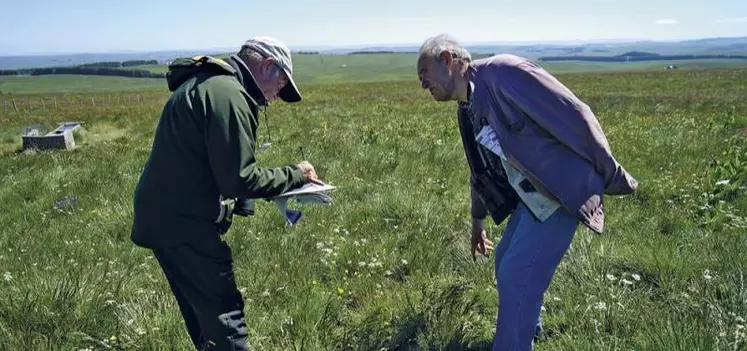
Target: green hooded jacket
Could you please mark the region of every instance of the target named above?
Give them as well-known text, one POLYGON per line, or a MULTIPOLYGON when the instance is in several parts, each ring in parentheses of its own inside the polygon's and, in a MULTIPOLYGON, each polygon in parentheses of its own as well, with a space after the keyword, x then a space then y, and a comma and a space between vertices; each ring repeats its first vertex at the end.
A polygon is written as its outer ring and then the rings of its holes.
POLYGON ((166 102, 156 129, 152 149, 134 193, 134 214, 131 240, 141 247, 158 248, 181 243, 204 235, 220 235, 215 222, 219 215, 221 198, 267 199, 306 183, 303 174, 294 164, 271 169, 257 166, 255 155, 259 106, 267 104, 252 74, 236 55, 224 60, 207 56, 178 59, 171 63, 167 75, 168 88, 172 93, 166 102))

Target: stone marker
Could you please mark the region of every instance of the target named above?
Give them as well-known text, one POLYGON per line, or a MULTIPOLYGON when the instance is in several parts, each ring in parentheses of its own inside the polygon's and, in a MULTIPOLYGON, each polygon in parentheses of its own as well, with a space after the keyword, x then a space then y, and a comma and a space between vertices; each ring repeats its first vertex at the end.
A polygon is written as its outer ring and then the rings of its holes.
POLYGON ((59 127, 45 135, 39 135, 38 129, 27 130, 22 137, 23 141, 23 149, 37 149, 41 150, 48 149, 62 149, 69 150, 77 148, 76 147, 74 142, 73 131, 81 126, 79 122, 66 122, 59 125, 59 127))

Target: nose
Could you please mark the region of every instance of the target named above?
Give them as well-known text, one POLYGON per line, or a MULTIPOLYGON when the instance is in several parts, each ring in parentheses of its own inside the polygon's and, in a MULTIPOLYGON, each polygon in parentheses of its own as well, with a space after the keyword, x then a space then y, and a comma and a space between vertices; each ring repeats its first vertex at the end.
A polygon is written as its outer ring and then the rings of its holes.
POLYGON ((427 89, 427 83, 425 81, 421 81, 421 85, 423 89, 427 89))

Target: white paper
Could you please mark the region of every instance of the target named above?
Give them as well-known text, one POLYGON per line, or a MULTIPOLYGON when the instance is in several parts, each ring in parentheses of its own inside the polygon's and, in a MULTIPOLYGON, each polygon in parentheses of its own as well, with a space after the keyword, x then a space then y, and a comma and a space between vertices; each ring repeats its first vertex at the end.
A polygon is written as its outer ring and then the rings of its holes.
POLYGON ((312 183, 308 183, 303 186, 297 189, 292 190, 281 194, 275 198, 295 196, 306 194, 320 193, 336 189, 337 188, 329 184, 319 185, 312 183))
POLYGON ((494 153, 498 155, 505 160, 506 158, 501 147, 497 136, 493 130, 489 125, 485 125, 475 139, 484 146, 494 153))

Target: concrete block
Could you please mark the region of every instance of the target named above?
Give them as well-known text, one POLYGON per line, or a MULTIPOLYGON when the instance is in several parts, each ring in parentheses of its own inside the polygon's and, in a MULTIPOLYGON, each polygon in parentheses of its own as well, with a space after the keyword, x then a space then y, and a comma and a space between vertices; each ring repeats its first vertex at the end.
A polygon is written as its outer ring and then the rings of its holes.
POLYGON ((45 135, 38 135, 38 131, 36 130, 27 131, 22 137, 23 141, 23 149, 37 149, 41 150, 50 149, 59 149, 70 150, 75 148, 75 145, 73 131, 81 126, 79 122, 66 122, 61 124, 55 129, 45 135))

